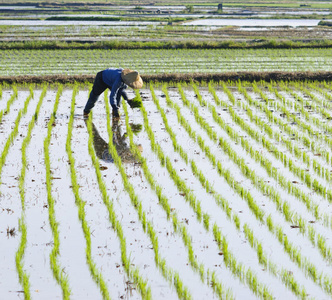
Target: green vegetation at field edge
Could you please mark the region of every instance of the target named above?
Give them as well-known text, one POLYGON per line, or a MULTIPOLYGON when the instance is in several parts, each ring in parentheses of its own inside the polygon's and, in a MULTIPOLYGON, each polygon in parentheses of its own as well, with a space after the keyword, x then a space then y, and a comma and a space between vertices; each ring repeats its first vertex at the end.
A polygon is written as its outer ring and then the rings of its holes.
POLYGON ((201 41, 195 40, 173 41, 122 41, 118 40, 100 41, 87 41, 83 42, 71 41, 45 41, 35 40, 16 42, 18 41, 8 42, 0 42, 0 50, 15 49, 80 49, 161 49, 283 49, 306 48, 328 48, 332 47, 332 41, 327 39, 323 40, 297 41, 268 39, 260 39, 262 40, 240 41, 229 40, 221 41, 201 41))

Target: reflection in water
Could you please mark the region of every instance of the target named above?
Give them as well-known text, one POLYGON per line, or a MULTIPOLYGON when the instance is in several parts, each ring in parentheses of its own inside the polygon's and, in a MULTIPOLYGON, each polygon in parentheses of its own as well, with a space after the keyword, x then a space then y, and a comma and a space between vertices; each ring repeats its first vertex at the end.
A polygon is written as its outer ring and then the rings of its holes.
MULTIPOLYGON (((113 118, 112 124, 113 138, 113 144, 115 145, 117 152, 121 159, 123 163, 132 163, 137 162, 134 156, 130 150, 129 143, 127 140, 127 133, 121 134, 121 127, 119 124, 119 118, 113 118)), ((96 154, 98 158, 106 162, 115 162, 109 150, 109 146, 107 142, 100 136, 94 124, 92 122, 93 139, 93 143, 96 154)), ((142 125, 138 124, 130 124, 136 133, 142 129, 142 125)), ((141 148, 141 144, 137 147, 141 148)), ((85 124, 87 121, 85 119, 85 124)))

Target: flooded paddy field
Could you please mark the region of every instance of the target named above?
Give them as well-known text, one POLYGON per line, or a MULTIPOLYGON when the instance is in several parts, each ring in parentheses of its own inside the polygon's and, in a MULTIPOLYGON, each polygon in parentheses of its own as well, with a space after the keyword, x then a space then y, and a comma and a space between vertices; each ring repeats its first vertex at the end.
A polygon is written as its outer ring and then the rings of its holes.
POLYGON ((124 67, 129 66, 133 69, 140 70, 141 74, 194 73, 214 73, 247 71, 251 72, 274 71, 292 72, 299 71, 332 71, 332 51, 328 48, 307 49, 153 49, 111 50, 100 49, 90 50, 67 49, 61 50, 0 50, 0 59, 2 63, 0 67, 0 75, 6 76, 25 75, 77 75, 82 74, 88 75, 95 74, 99 71, 114 66, 124 67))
POLYGON ((6 299, 57 299, 226 299, 293 299, 300 298, 329 299, 332 294, 331 243, 330 239, 332 224, 331 212, 332 130, 331 84, 323 82, 267 82, 251 83, 239 82, 168 85, 161 83, 144 87, 136 96, 142 100, 142 108, 131 109, 123 102, 119 119, 111 119, 107 93, 102 95, 88 118, 83 118, 82 114, 91 86, 77 85, 2 85, 0 91, 0 237, 0 294, 6 299))

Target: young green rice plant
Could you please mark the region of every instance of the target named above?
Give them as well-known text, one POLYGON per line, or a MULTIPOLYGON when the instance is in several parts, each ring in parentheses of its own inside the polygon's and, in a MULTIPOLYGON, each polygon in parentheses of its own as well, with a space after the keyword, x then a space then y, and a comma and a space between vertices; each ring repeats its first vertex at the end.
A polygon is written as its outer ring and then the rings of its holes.
MULTIPOLYGON (((139 220, 141 221, 143 230, 147 233, 152 243, 155 257, 155 262, 157 266, 160 270, 165 279, 174 285, 178 295, 180 299, 191 299, 192 297, 187 287, 183 285, 181 278, 180 279, 179 274, 166 265, 166 260, 160 256, 159 250, 157 233, 154 229, 153 224, 148 220, 146 212, 143 209, 142 203, 136 194, 133 186, 128 179, 125 168, 122 164, 121 158, 118 154, 115 146, 113 143, 113 134, 112 129, 110 123, 110 112, 107 99, 107 95, 105 92, 104 96, 107 118, 107 129, 109 136, 109 150, 111 154, 115 164, 119 170, 121 175, 124 187, 128 194, 131 200, 132 204, 136 210, 138 215, 139 220)), ((149 299, 151 296, 149 293, 149 299)), ((142 109, 144 108, 142 105, 142 109)))
MULTIPOLYGON (((241 140, 241 145, 254 157, 256 161, 260 162, 262 167, 266 169, 270 175, 274 177, 287 191, 303 201, 307 206, 315 215, 317 218, 318 206, 314 204, 310 198, 298 188, 293 186, 282 174, 280 174, 276 168, 272 168, 272 164, 267 159, 263 157, 256 151, 256 156, 252 155, 253 150, 248 141, 239 136, 234 130, 224 123, 217 114, 213 114, 215 121, 221 125, 222 123, 222 128, 228 127, 227 133, 233 132, 230 136, 236 141, 241 140)), ((240 165, 244 175, 251 174, 252 183, 262 190, 262 192, 267 194, 272 200, 276 202, 278 206, 282 211, 287 221, 303 225, 300 229, 302 233, 308 233, 311 225, 306 225, 306 222, 297 214, 291 211, 288 203, 280 201, 280 197, 273 187, 265 183, 263 178, 259 178, 243 161, 240 165)), ((239 122, 240 117, 229 107, 229 111, 233 111, 232 118, 253 137, 259 137, 260 133, 256 132, 248 125, 243 121, 239 122)), ((332 257, 330 248, 327 252, 325 248, 326 247, 320 248, 321 245, 313 243, 314 246, 318 246, 321 253, 325 259, 331 260, 332 257)), ((231 158, 239 165, 239 159, 234 151, 229 152, 229 147, 225 147, 224 142, 223 144, 224 152, 232 154, 231 158)), ((325 221, 329 216, 323 216, 325 221)), ((266 147, 266 142, 262 145, 266 147)), ((307 173, 308 181, 310 179, 307 173)))
MULTIPOLYGON (((332 145, 332 140, 329 135, 320 135, 320 131, 312 127, 312 125, 303 121, 302 120, 302 119, 298 117, 294 114, 291 115, 293 121, 291 122, 294 122, 298 124, 298 128, 303 132, 308 135, 312 138, 316 140, 319 135, 321 141, 324 141, 330 148, 332 145)), ((289 117, 286 112, 288 111, 288 108, 286 108, 284 102, 285 102, 284 97, 280 94, 276 88, 274 88, 273 91, 275 94, 278 100, 283 102, 284 103, 280 107, 287 116, 287 118, 289 117)), ((313 145, 312 142, 311 145, 313 145)))
POLYGON ((303 299, 307 298, 307 293, 304 287, 299 284, 294 277, 292 273, 287 270, 283 268, 278 270, 277 264, 273 263, 272 261, 268 259, 267 255, 263 249, 263 245, 254 236, 253 229, 252 231, 246 223, 243 228, 244 228, 244 232, 247 239, 252 247, 256 249, 257 255, 259 261, 264 267, 268 269, 270 273, 279 278, 284 282, 287 287, 291 289, 294 294, 303 299))
MULTIPOLYGON (((148 167, 146 160, 142 155, 138 148, 135 144, 133 140, 133 133, 130 127, 129 122, 128 114, 126 105, 124 102, 124 109, 126 116, 126 127, 130 142, 131 151, 132 151, 141 163, 144 174, 148 181, 151 187, 151 189, 155 191, 158 197, 159 201, 167 214, 167 218, 172 220, 174 229, 182 238, 184 243, 188 250, 188 255, 190 264, 195 271, 199 272, 202 281, 204 282, 210 272, 209 268, 206 271, 204 265, 198 263, 195 253, 193 252, 192 239, 188 233, 186 228, 178 219, 176 212, 172 212, 170 215, 170 206, 166 197, 162 192, 162 187, 158 185, 148 167)), ((215 283, 219 283, 218 284, 219 289, 214 291, 218 291, 219 298, 233 299, 231 291, 223 287, 223 285, 215 279, 215 283)), ((207 214, 203 214, 204 226, 208 231, 209 225, 209 217, 207 214)), ((206 284, 212 284, 208 279, 206 284)), ((153 90, 152 86, 150 87, 153 90)))
POLYGON ((24 299, 29 300, 31 299, 30 284, 29 277, 27 273, 23 268, 23 259, 27 242, 27 228, 23 212, 22 213, 21 217, 19 220, 19 229, 21 233, 21 237, 18 250, 17 250, 15 258, 17 272, 18 272, 19 279, 21 286, 22 284, 24 295, 24 299))
MULTIPOLYGON (((20 109, 17 116, 15 120, 15 125, 5 143, 4 147, 0 156, 0 184, 1 182, 1 177, 2 169, 5 163, 7 155, 8 155, 10 147, 12 144, 16 136, 17 136, 21 118, 27 112, 26 108, 30 102, 32 98, 32 94, 30 93, 28 97, 26 99, 24 103, 24 108, 20 109)), ((13 95, 17 94, 17 87, 15 86, 14 88, 15 90, 13 95)), ((0 123, 1 121, 1 114, 0 116, 0 123)), ((5 111, 8 112, 8 111, 9 110, 5 111)))
POLYGON ((141 98, 136 96, 136 97, 128 102, 128 104, 129 104, 131 108, 138 108, 142 107, 142 102, 141 98))
MULTIPOLYGON (((297 260, 293 259, 293 254, 299 252, 286 238, 287 244, 283 243, 284 247, 286 251, 290 256, 302 269, 307 270, 307 264, 302 264, 297 260)), ((276 227, 272 221, 271 216, 266 219, 266 223, 268 226, 269 230, 277 236, 279 236, 279 241, 281 242, 280 236, 285 236, 280 226, 277 231, 274 230, 276 227)), ((320 273, 324 278, 325 283, 320 282, 320 286, 326 291, 330 291, 329 287, 331 280, 329 276, 322 273, 320 273)), ((223 169, 219 161, 217 164, 219 174, 223 174, 223 169)), ((228 182, 231 177, 229 172, 230 171, 226 172, 224 177, 228 182)), ((230 147, 226 147, 227 151, 232 154, 231 158, 235 158, 235 151, 229 151, 230 147)), ((251 197, 249 192, 246 192, 246 200, 249 195, 250 202, 254 202, 254 199, 251 197)), ((313 269, 317 273, 316 267, 310 262, 310 270, 313 269)), ((235 189, 235 191, 240 192, 240 195, 243 195, 243 189, 235 189)), ((206 153, 207 153, 209 158, 210 153, 206 152, 204 148, 201 149, 206 153)), ((270 194, 270 190, 264 192, 268 195, 270 194)), ((298 254, 297 255, 303 260, 302 255, 298 254)), ((305 223, 301 221, 301 226, 304 226, 305 223)), ((311 278, 317 282, 315 277, 311 278)), ((312 227, 310 231, 315 231, 312 227)), ((210 159, 211 162, 213 163, 215 161, 210 159)), ((232 180, 233 185, 234 187, 234 180, 232 180)), ((305 259, 306 261, 310 261, 306 258, 305 259)), ((263 218, 261 222, 264 222, 263 218)), ((200 137, 196 137, 197 139, 200 137)), ((198 143, 201 147, 200 143, 198 143)), ((258 210, 261 208, 257 208, 258 210)), ((217 235, 216 238, 217 240, 217 235)), ((321 253, 322 255, 322 250, 321 253)))
MULTIPOLYGON (((27 166, 26 149, 31 139, 31 133, 35 124, 35 119, 34 114, 29 124, 27 134, 23 141, 21 150, 22 154, 22 164, 21 173, 19 179, 19 189, 21 201, 22 210, 21 217, 19 220, 19 229, 21 232, 21 238, 20 242, 19 247, 16 253, 16 268, 19 275, 19 280, 22 286, 23 286, 24 296, 26 300, 31 299, 30 287, 29 276, 23 268, 23 259, 27 242, 27 226, 25 220, 25 190, 24 185, 25 181, 25 177, 27 166)), ((43 89, 38 102, 35 112, 38 116, 41 105, 46 94, 47 89, 47 85, 44 85, 43 89)), ((30 85, 30 92, 32 87, 30 85)))
POLYGON ((311 111, 316 111, 321 114, 323 118, 331 119, 331 116, 329 112, 325 110, 325 108, 320 105, 317 105, 317 103, 320 103, 319 99, 312 93, 302 85, 297 87, 304 95, 304 97, 308 95, 309 100, 307 100, 294 91, 290 89, 287 85, 284 85, 286 91, 290 93, 296 100, 295 105, 297 111, 301 110, 302 114, 305 116, 306 120, 311 122, 316 125, 323 128, 326 131, 332 133, 332 127, 331 127, 320 119, 315 117, 308 112, 308 108, 311 111))
MULTIPOLYGON (((244 274, 252 273, 251 269, 245 270, 243 264, 237 263, 231 252, 228 252, 230 259, 226 260, 224 255, 224 260, 225 264, 232 272, 235 276, 239 277, 241 281, 247 283, 250 288, 255 293, 262 297, 266 296, 267 298, 271 298, 272 296, 264 285, 258 281, 256 275, 252 275, 252 278, 254 278, 255 283, 254 285, 252 280, 247 280, 247 276, 244 274)), ((184 196, 191 206, 195 212, 197 217, 197 220, 204 223, 204 217, 206 221, 210 219, 209 218, 208 214, 202 212, 201 207, 198 203, 195 196, 189 189, 184 181, 180 177, 172 166, 169 158, 166 156, 166 167, 171 177, 178 188, 178 190, 184 192, 184 196)), ((143 106, 141 110, 144 120, 145 129, 148 134, 149 138, 155 142, 153 131, 149 124, 146 111, 143 106)), ((152 150, 154 150, 159 156, 159 152, 155 149, 160 145, 157 144, 153 146, 151 145, 152 150)), ((221 232, 215 223, 214 229, 221 233, 221 232)), ((227 247, 227 242, 224 238, 224 247, 227 247)), ((158 158, 165 158, 164 154, 158 158)), ((207 230, 210 228, 206 228, 207 230)))
MULTIPOLYGON (((254 102, 256 107, 259 107, 274 124, 278 124, 281 129, 289 134, 289 138, 287 138, 282 134, 275 130, 274 130, 260 119, 257 116, 253 115, 251 110, 247 106, 246 112, 249 116, 251 121, 253 121, 257 124, 261 123, 261 128, 272 138, 276 139, 283 142, 289 151, 299 159, 308 165, 306 166, 309 167, 313 164, 313 171, 321 177, 329 181, 331 177, 330 172, 328 168, 324 168, 315 158, 310 159, 310 157, 306 154, 305 150, 300 149, 300 146, 296 145, 292 140, 295 139, 299 142, 301 140, 303 144, 313 151, 321 154, 325 159, 326 163, 330 164, 330 151, 327 149, 321 149, 318 144, 311 141, 307 136, 299 135, 299 131, 294 129, 286 122, 282 122, 281 119, 276 117, 276 116, 268 107, 257 101, 253 101, 250 96, 246 92, 246 90, 242 88, 241 91, 245 96, 249 103, 254 102)), ((267 102, 268 98, 258 87, 257 84, 253 83, 254 91, 259 93, 262 98, 267 102)))
MULTIPOLYGON (((11 106, 13 103, 17 98, 18 94, 17 90, 17 86, 15 85, 13 85, 13 93, 7 102, 6 107, 6 108, 0 111, 0 123, 2 120, 4 115, 8 114, 10 110, 11 106)), ((2 94, 2 89, 1 91, 1 96, 2 94)))
MULTIPOLYGON (((229 111, 232 111, 232 116, 241 126, 245 130, 253 137, 258 141, 262 143, 265 148, 270 152, 278 159, 282 161, 285 167, 288 167, 288 169, 306 183, 309 188, 313 188, 314 187, 317 193, 330 200, 330 197, 332 197, 332 191, 331 191, 319 183, 316 179, 312 179, 310 175, 306 173, 304 169, 296 165, 290 157, 281 151, 275 146, 273 142, 269 141, 263 136, 261 136, 259 132, 255 131, 250 125, 246 124, 238 114, 237 115, 231 107, 229 111)), ((301 194, 301 191, 292 185, 288 181, 287 186, 292 188, 288 188, 289 191, 294 190, 296 194, 301 194)), ((277 173, 277 177, 280 182, 285 182, 287 181, 282 175, 277 173)), ((313 165, 317 166, 316 171, 319 175, 319 170, 321 170, 321 167, 316 160, 313 165)), ((269 126, 265 124, 263 126, 261 120, 257 120, 257 115, 255 123, 262 127, 269 126)), ((243 88, 239 88, 244 94, 246 98, 250 98, 250 97, 243 88)), ((269 165, 272 166, 272 164, 266 161, 264 163, 265 166, 269 165)), ((304 151, 301 151, 302 157, 306 155, 304 151)), ((250 111, 250 108, 246 107, 246 112, 250 111)), ((251 119, 253 119, 251 115, 251 119)), ((272 173, 271 171, 268 172, 272 173)), ((272 133, 269 134, 272 135, 272 133)))
POLYGON ((149 299, 151 296, 151 291, 146 282, 139 273, 139 269, 133 268, 127 253, 126 247, 126 243, 121 223, 119 221, 113 208, 113 204, 109 197, 103 177, 100 170, 100 165, 97 157, 94 150, 93 143, 92 118, 91 116, 87 121, 87 125, 89 136, 88 146, 90 155, 94 166, 95 170, 100 191, 102 195, 103 201, 108 210, 109 214, 109 218, 117 234, 120 241, 121 255, 122 262, 125 270, 129 278, 138 286, 141 293, 143 299, 149 299))
POLYGON ((246 268, 242 263, 238 263, 233 255, 228 248, 228 244, 225 237, 222 234, 216 223, 215 223, 213 227, 213 232, 214 236, 219 248, 221 252, 222 250, 225 265, 231 270, 233 274, 237 276, 242 282, 246 282, 252 291, 259 296, 264 299, 274 299, 267 287, 261 284, 256 276, 250 268, 246 268))
POLYGON ((51 134, 54 122, 55 122, 55 115, 57 111, 59 103, 59 98, 62 92, 62 86, 59 86, 58 92, 54 104, 54 108, 47 125, 47 135, 44 141, 44 156, 46 172, 46 182, 47 196, 49 217, 49 221, 53 237, 54 244, 52 250, 50 254, 50 263, 53 274, 56 280, 61 287, 62 293, 64 299, 69 299, 71 294, 68 277, 64 272, 59 263, 58 258, 60 254, 60 246, 59 231, 58 224, 56 220, 55 211, 54 204, 55 206, 55 201, 52 194, 52 186, 51 165, 49 153, 49 148, 51 140, 51 134))
POLYGON ((92 276, 94 280, 100 289, 103 299, 110 299, 110 297, 106 282, 103 277, 101 273, 98 269, 95 262, 93 260, 91 250, 91 235, 90 228, 86 219, 85 208, 84 209, 85 203, 82 199, 79 192, 79 186, 77 181, 77 177, 75 167, 75 160, 72 151, 71 144, 73 123, 74 121, 75 103, 76 95, 78 92, 78 87, 74 85, 71 104, 70 117, 68 125, 68 130, 66 144, 66 149, 68 157, 71 176, 72 188, 75 198, 75 202, 78 207, 78 214, 80 219, 86 242, 86 259, 92 276))

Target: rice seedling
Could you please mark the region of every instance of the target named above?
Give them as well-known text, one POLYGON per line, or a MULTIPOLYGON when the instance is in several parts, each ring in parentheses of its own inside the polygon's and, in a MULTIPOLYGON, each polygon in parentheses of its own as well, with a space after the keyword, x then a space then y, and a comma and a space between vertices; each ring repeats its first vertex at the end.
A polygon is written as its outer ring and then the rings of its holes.
MULTIPOLYGON (((2 169, 5 163, 7 155, 8 155, 10 147, 18 133, 18 130, 20 125, 20 121, 23 115, 25 115, 27 110, 26 109, 32 98, 32 94, 30 93, 28 97, 26 99, 24 103, 24 108, 20 109, 15 120, 15 125, 6 141, 0 157, 0 184, 1 182, 1 177, 2 169)), ((15 91, 11 99, 15 99, 17 95, 17 89, 15 86, 15 91)), ((4 111, 7 113, 10 107, 7 103, 7 109, 4 111)), ((2 115, 0 115, 0 123, 1 121, 2 115)))
MULTIPOLYGON (((180 222, 175 211, 173 211, 171 215, 171 209, 167 198, 162 192, 162 187, 158 185, 152 174, 149 170, 146 160, 142 155, 133 140, 133 133, 130 127, 129 122, 127 108, 124 102, 124 108, 126 115, 126 126, 130 142, 130 146, 132 150, 135 155, 139 160, 142 165, 143 172, 149 183, 151 187, 151 189, 155 191, 161 204, 167 215, 167 218, 172 220, 174 230, 180 235, 184 243, 187 248, 189 261, 193 269, 199 273, 203 282, 208 278, 207 274, 211 273, 209 269, 205 270, 204 265, 199 263, 194 252, 193 253, 192 238, 188 233, 186 227, 182 224, 180 222)), ((218 283, 218 294, 220 298, 234 299, 230 290, 223 287, 222 283, 215 279, 215 283, 218 283)), ((209 221, 210 217, 206 214, 203 215, 205 229, 208 230, 209 228, 209 221)), ((211 283, 208 279, 207 284, 211 283)))
MULTIPOLYGON (((266 287, 261 283, 257 279, 256 275, 253 274, 249 267, 246 271, 244 265, 236 262, 236 259, 231 252, 227 252, 230 259, 228 260, 224 258, 225 265, 230 269, 235 276, 238 276, 241 281, 247 283, 250 289, 255 293, 262 297, 272 298, 272 296, 266 287), (252 277, 255 282, 254 285, 252 280, 248 280, 247 276, 243 274, 248 274, 252 274, 252 277)), ((169 158, 170 157, 166 157, 166 165, 165 165, 171 178, 172 178, 179 191, 183 193, 186 200, 190 205, 194 211, 196 215, 197 220, 204 223, 204 218, 209 219, 209 217, 207 213, 202 212, 201 206, 199 202, 194 195, 187 186, 185 182, 180 177, 177 173, 172 164, 169 158)), ((143 105, 141 110, 144 120, 145 129, 151 141, 154 141, 154 146, 151 142, 151 149, 156 152, 161 162, 165 159, 165 156, 160 147, 155 141, 154 133, 151 127, 148 122, 147 113, 143 105)), ((221 235, 221 232, 215 223, 213 227, 213 233, 216 229, 221 235)), ((224 247, 221 248, 227 248, 227 242, 224 237, 224 247)), ((137 97, 140 92, 136 92, 137 97)), ((205 227, 207 231, 210 229, 205 227)), ((225 251, 221 249, 223 252, 225 251)))
MULTIPOLYGON (((140 200, 136 194, 133 186, 128 179, 125 169, 123 166, 121 159, 117 152, 116 148, 113 143, 113 134, 112 129, 110 123, 110 112, 108 104, 107 97, 106 92, 104 97, 107 117, 107 129, 109 137, 109 150, 114 160, 115 164, 119 170, 122 178, 124 187, 128 194, 142 224, 142 229, 146 232, 150 239, 153 247, 155 258, 155 262, 157 266, 161 271, 164 278, 174 285, 178 295, 180 299, 191 299, 192 297, 187 287, 183 285, 182 281, 178 273, 167 266, 165 259, 160 256, 159 249, 158 244, 159 244, 157 235, 155 230, 151 221, 147 219, 147 215, 143 208, 140 200)), ((144 106, 141 107, 144 109, 144 106)))
MULTIPOLYGON (((81 143, 82 119, 75 114, 80 107, 79 98, 91 85, 83 84, 63 85, 0 84, 0 99, 2 110, 1 131, 6 138, 2 142, 0 157, 2 223, 5 229, 2 250, 15 249, 11 253, 12 259, 2 258, 3 269, 18 280, 11 280, 23 299, 33 299, 36 294, 36 274, 65 299, 86 295, 108 299, 113 295, 133 292, 144 300, 164 292, 180 299, 191 299, 203 290, 220 299, 233 299, 246 292, 257 298, 293 296, 299 298, 329 298, 332 294, 332 279, 327 267, 332 260, 332 250, 328 239, 332 224, 329 208, 332 153, 330 147, 329 123, 332 96, 330 94, 331 84, 324 82, 228 82, 180 83, 172 82, 175 87, 159 82, 149 85, 150 92, 144 88, 142 92, 149 94, 147 101, 132 115, 127 102, 123 104, 124 116, 119 119, 129 141, 130 150, 138 164, 125 165, 114 144, 107 94, 104 94, 107 120, 99 125, 108 132, 110 156, 114 157, 115 175, 120 182, 116 187, 118 194, 128 193, 130 205, 139 220, 138 224, 128 225, 129 230, 139 227, 140 232, 151 246, 143 255, 149 255, 154 269, 160 272, 155 279, 146 265, 138 264, 130 252, 127 226, 118 213, 128 213, 121 210, 120 195, 115 201, 109 191, 116 181, 108 182, 110 173, 104 172, 93 137, 93 119, 104 118, 104 114, 91 114, 86 120, 87 130, 85 146, 89 157, 78 160, 77 146, 81 143), (105 276, 109 270, 107 264, 100 267, 97 263, 105 259, 103 248, 94 247, 97 240, 92 229, 101 221, 88 217, 101 209, 107 214, 104 222, 115 237, 115 256, 106 260, 120 261, 118 274, 111 280, 105 276), (62 241, 67 225, 81 233, 83 255, 78 263, 86 263, 91 276, 85 277, 86 286, 81 290, 67 272, 74 265, 67 259, 73 255, 68 248, 70 240, 62 241), (77 213, 79 223, 74 226, 62 215, 57 213, 63 199, 59 202, 56 178, 69 185, 75 199, 74 214, 77 213), (79 185, 91 176, 100 201, 84 204, 88 189, 79 185), (168 250, 172 245, 166 241, 176 241, 181 248, 177 253, 182 265, 176 265, 168 250), (37 232, 35 212, 40 209, 46 222, 45 230, 37 232), (19 159, 20 165, 16 176, 7 176, 10 164, 19 159), (138 195, 144 195, 142 187, 152 193, 154 202, 148 203, 138 195), (54 176, 61 159, 68 166, 61 171, 67 176, 54 176), (66 145, 58 148, 60 127, 65 131, 66 145), (39 195, 47 195, 47 202, 29 202, 39 195), (131 118, 141 118, 143 126, 132 126, 131 118), (46 125, 46 135, 40 140, 38 128, 46 125), (141 151, 134 143, 141 139, 145 149, 141 151), (112 281, 129 280, 123 285, 111 285, 112 281), (40 181, 40 175, 45 185, 38 191, 39 185, 31 182, 40 181), (159 279, 168 283, 161 287, 154 284, 159 279), (158 208, 158 219, 153 209, 146 209, 147 205, 158 208), (165 222, 171 230, 164 233, 162 229, 165 222), (70 103, 70 115, 62 112, 70 103), (12 201, 8 196, 16 195, 19 202, 12 201), (183 219, 182 213, 190 215, 191 220, 183 219), (198 284, 187 283, 192 277, 198 284), (61 151, 54 156, 53 148, 61 151), (34 99, 37 89, 39 99, 34 99), (166 190, 171 185, 175 191, 166 190), (233 248, 243 242, 243 247, 233 248), (273 254, 268 250, 273 245, 273 254)), ((43 298, 46 292, 40 289, 37 294, 43 298)))
MULTIPOLYGON (((302 264, 299 260, 294 260, 293 255, 294 252, 298 253, 298 251, 286 237, 286 243, 287 244, 283 243, 286 251, 290 256, 299 266, 305 270, 315 270, 313 274, 317 274, 316 267, 311 263, 302 264)), ((277 231, 274 231, 275 226, 272 220, 270 215, 266 220, 267 224, 270 223, 269 230, 279 237, 279 241, 282 242, 281 235, 284 236, 285 235, 280 226, 277 231)), ((237 184, 237 188, 233 189, 236 191, 243 197, 248 200, 249 207, 251 207, 250 205, 254 204, 254 200, 249 192, 244 192, 244 189, 237 184)), ((226 171, 222 172, 223 169, 219 161, 217 164, 219 174, 225 174, 224 177, 228 183, 235 187, 234 179, 229 182, 231 176, 229 171, 225 172, 226 171)), ((325 291, 329 292, 329 287, 331 280, 327 274, 320 273, 320 277, 324 277, 324 284, 319 281, 320 285, 325 291)), ((231 150, 230 146, 224 143, 223 148, 226 152, 224 153, 231 154, 230 158, 234 159, 238 155, 233 151, 231 150)), ((198 141, 198 143, 203 151, 207 154, 210 159, 211 154, 204 146, 203 140, 200 144, 198 141)), ((205 120, 200 120, 199 115, 194 113, 195 118, 197 118, 199 123, 205 129, 205 120)), ((255 209, 252 210, 256 213, 261 210, 257 205, 255 209)), ((268 195, 270 194, 271 189, 270 187, 268 193, 265 189, 264 193, 268 195)), ((244 163, 238 165, 242 166, 240 167, 248 168, 244 163)), ((268 186, 264 182, 264 180, 261 180, 262 186, 268 186)), ((216 162, 214 158, 209 160, 214 164, 216 162)), ((243 174, 255 174, 251 170, 250 173, 246 172, 243 174)), ((317 283, 316 276, 311 278, 317 283)), ((263 218, 264 214, 262 214, 261 222, 265 222, 263 218)), ((195 108, 191 103, 190 106, 193 110, 195 108)), ((253 183, 257 183, 259 182, 253 179, 253 183)), ((322 251, 319 252, 323 255, 325 254, 322 251)), ((306 223, 301 221, 301 225, 306 223)), ((299 253, 297 257, 302 257, 299 253)), ((297 216, 298 220, 302 217, 297 216)), ((308 261, 307 257, 304 261, 308 261)), ((315 229, 311 228, 312 232, 315 229)), ((196 136, 197 140, 200 138, 196 136)), ((285 217, 290 217, 286 215, 285 217)), ((280 201, 280 198, 277 199, 280 201)), ((181 89, 181 87, 178 88, 181 89)), ((221 143, 218 144, 221 145, 221 143)))
POLYGON ((72 131, 74 119, 75 105, 76 94, 78 93, 78 87, 74 86, 71 104, 70 117, 68 125, 68 130, 66 144, 66 149, 69 161, 70 172, 71 176, 72 188, 75 198, 75 202, 78 207, 78 214, 80 219, 86 242, 86 259, 92 276, 97 285, 99 286, 103 299, 111 299, 109 293, 106 282, 102 274, 98 269, 93 259, 91 249, 91 233, 90 228, 86 219, 85 208, 84 209, 85 203, 82 199, 79 192, 79 186, 77 182, 77 177, 75 167, 75 161, 74 157, 72 153, 71 141, 72 137, 72 131))
POLYGON ((58 258, 60 254, 59 248, 60 248, 59 230, 57 221, 56 220, 54 204, 55 206, 55 200, 52 194, 52 184, 51 167, 51 163, 49 153, 49 147, 51 140, 51 134, 55 118, 59 103, 59 99, 62 92, 62 86, 59 86, 54 105, 53 111, 48 122, 47 127, 47 135, 44 141, 44 156, 46 172, 46 181, 47 197, 48 205, 49 221, 53 237, 53 241, 54 245, 50 254, 50 263, 53 274, 56 280, 61 287, 62 291, 62 295, 64 299, 70 299, 71 291, 70 292, 69 281, 68 276, 65 274, 58 261, 58 258))
MULTIPOLYGON (((267 195, 276 202, 278 206, 282 211, 287 221, 288 221, 303 225, 300 227, 301 233, 308 233, 314 229, 307 229, 311 227, 299 215, 294 212, 292 212, 287 202, 282 202, 279 195, 271 185, 265 184, 263 178, 257 177, 253 171, 250 171, 248 167, 244 163, 240 164, 242 168, 248 169, 244 174, 251 174, 253 184, 257 185, 261 189, 263 193, 267 193, 267 195), (268 189, 268 192, 265 190, 268 189)), ((273 167, 269 161, 256 152, 255 156, 253 155, 256 161, 259 161, 264 168, 268 171, 269 175, 277 179, 280 184, 290 193, 305 202, 307 206, 315 215, 317 218, 318 209, 318 205, 313 203, 308 195, 304 193, 298 188, 293 186, 293 184, 289 181, 273 167)), ((233 116, 237 117, 237 122, 241 127, 245 126, 245 130, 249 133, 255 131, 242 120, 238 121, 240 118, 230 107, 229 110, 233 112, 233 116)), ((321 245, 313 244, 315 246, 319 246, 320 252, 324 258, 330 260, 331 258, 331 250, 325 252, 325 247, 320 248, 321 245)), ((241 136, 241 145, 245 147, 248 152, 252 154, 253 151, 247 140, 244 141, 241 136)), ((233 132, 232 136, 237 142, 239 137, 233 131, 230 127, 228 132, 233 132)), ((256 138, 260 134, 257 132, 249 135, 256 138)), ((328 220, 328 216, 324 215, 323 216, 324 221, 328 220)), ((215 119, 220 120, 218 116, 214 114, 215 119)), ((266 142, 262 144, 266 147, 266 142)), ((264 139, 257 139, 258 141, 264 139)), ((232 152, 235 156, 237 155, 232 152)))
MULTIPOLYGON (((6 104, 6 108, 0 111, 0 123, 2 120, 4 115, 8 114, 10 110, 11 106, 16 99, 17 99, 18 94, 17 90, 17 86, 13 86, 13 93, 9 99, 6 104)), ((1 99, 2 97, 2 89, 1 91, 1 99)))
POLYGON ((120 241, 121 255, 122 262, 125 270, 128 276, 138 287, 143 299, 151 299, 151 292, 150 287, 147 286, 148 282, 142 278, 139 272, 139 268, 133 268, 129 257, 128 256, 126 248, 127 248, 125 239, 121 223, 119 221, 113 208, 113 204, 109 197, 103 177, 100 170, 100 164, 94 150, 93 143, 92 118, 92 114, 87 121, 87 126, 89 134, 89 139, 88 143, 89 153, 91 157, 95 170, 100 191, 102 195, 103 201, 108 210, 109 216, 110 221, 117 234, 120 241))
MULTIPOLYGON (((27 243, 27 227, 25 219, 25 188, 24 188, 27 165, 26 149, 31 139, 31 134, 35 124, 35 115, 38 116, 41 105, 46 94, 47 89, 47 85, 44 85, 43 89, 41 94, 36 108, 35 113, 29 123, 27 134, 23 141, 21 150, 22 154, 22 164, 21 173, 19 179, 19 189, 21 201, 22 211, 21 216, 19 220, 19 229, 21 233, 21 238, 20 242, 19 247, 16 253, 16 267, 19 277, 20 282, 23 287, 24 295, 25 299, 29 300, 31 297, 29 277, 26 271, 24 271, 23 259, 27 243)), ((32 85, 30 87, 30 95, 33 95, 32 85)))

